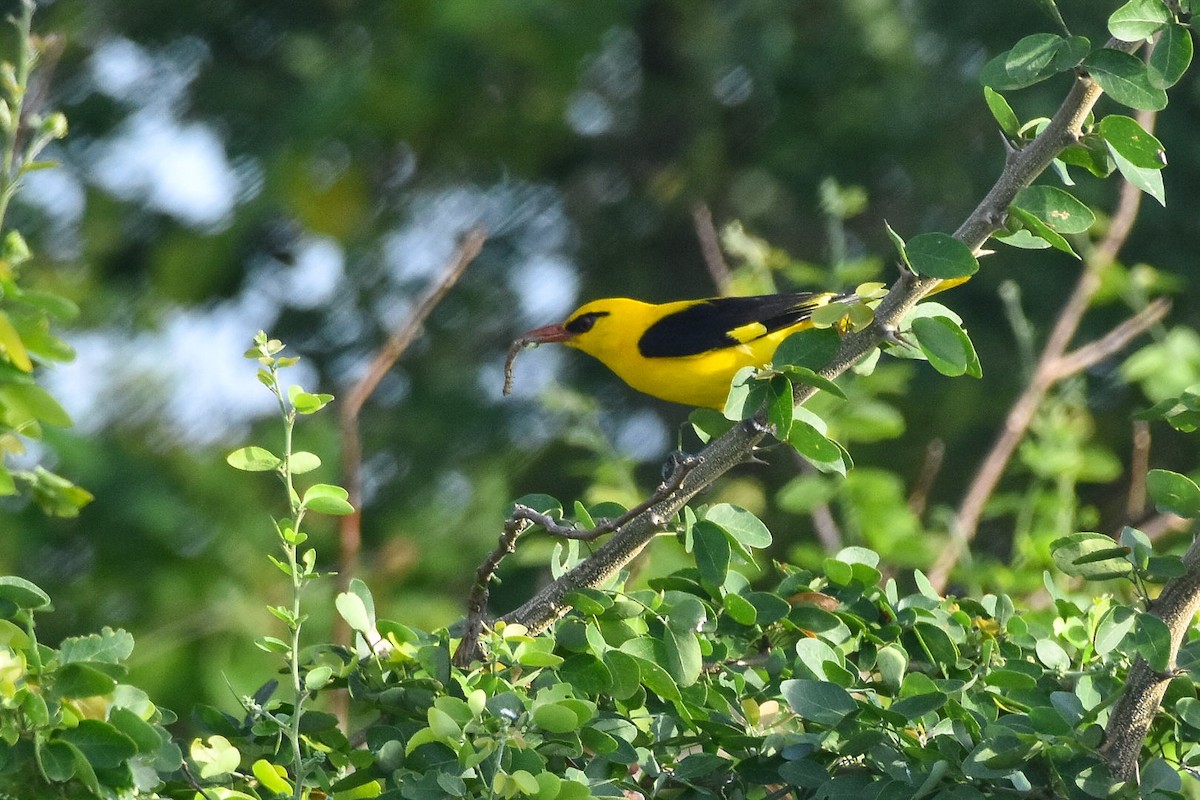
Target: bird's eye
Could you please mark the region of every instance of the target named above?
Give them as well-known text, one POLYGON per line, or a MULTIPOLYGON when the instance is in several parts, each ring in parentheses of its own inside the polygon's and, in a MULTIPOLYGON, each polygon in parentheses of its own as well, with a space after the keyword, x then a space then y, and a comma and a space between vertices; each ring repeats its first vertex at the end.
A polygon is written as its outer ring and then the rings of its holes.
POLYGON ((580 315, 569 321, 563 326, 565 330, 573 334, 582 334, 591 330, 598 318, 608 315, 608 312, 593 312, 580 315))

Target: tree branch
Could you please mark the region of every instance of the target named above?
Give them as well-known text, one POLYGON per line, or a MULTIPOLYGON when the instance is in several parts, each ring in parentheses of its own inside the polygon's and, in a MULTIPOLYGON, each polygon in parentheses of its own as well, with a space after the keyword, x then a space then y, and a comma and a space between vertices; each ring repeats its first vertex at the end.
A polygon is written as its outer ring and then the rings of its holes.
POLYGON ((705 203, 697 202, 692 209, 693 220, 697 238, 700 244, 702 257, 719 295, 724 296, 729 293, 732 277, 731 271, 724 258, 720 245, 719 237, 715 228, 711 211, 705 203))
MULTIPOLYGON (((976 535, 984 509, 1033 419, 1039 406, 1054 385, 1065 377, 1087 367, 1086 358, 1098 356, 1115 343, 1123 344, 1146 327, 1137 328, 1148 316, 1166 314, 1166 308, 1158 308, 1153 304, 1097 342, 1079 349, 1067 357, 1066 350, 1078 330, 1083 317, 1100 285, 1103 273, 1112 264, 1130 232, 1140 207, 1142 192, 1123 180, 1116 209, 1105 237, 1088 256, 1084 269, 1060 314, 1040 356, 1028 385, 1010 409, 1001 432, 978 469, 960 505, 949 541, 927 575, 932 585, 939 590, 943 590, 956 563, 976 535), (1067 371, 1068 362, 1075 372, 1067 371)), ((1139 122, 1148 130, 1152 130, 1155 117, 1154 112, 1139 112, 1139 122)))
POLYGON ((362 447, 358 423, 361 410, 382 379, 404 353, 419 334, 425 321, 462 275, 468 265, 478 256, 486 237, 481 229, 473 229, 460 243, 453 256, 426 290, 411 313, 393 333, 376 354, 364 375, 345 395, 338 407, 342 449, 342 485, 349 493, 349 501, 356 511, 341 518, 338 576, 339 591, 345 591, 357 570, 357 562, 361 544, 362 447))
MULTIPOLYGON (((745 421, 711 443, 698 454, 704 460, 684 480, 677 491, 625 524, 588 559, 544 588, 522 606, 504 617, 505 621, 523 623, 532 633, 543 630, 569 610, 562 598, 576 588, 601 586, 613 577, 649 543, 660 528, 658 521, 674 517, 695 494, 707 487, 733 467, 747 460, 767 433, 761 419, 745 421)), ((1010 152, 1003 171, 987 195, 953 235, 976 252, 1002 224, 1009 205, 1017 193, 1044 171, 1058 154, 1081 136, 1081 125, 1102 93, 1098 85, 1087 75, 1078 74, 1067 97, 1040 134, 1025 147, 1010 152)), ((924 279, 905 273, 876 309, 874 322, 863 331, 846 334, 832 363, 821 372, 831 379, 841 374, 895 331, 903 315, 940 282, 935 279, 924 279)), ((794 396, 796 403, 805 402, 816 390, 803 385, 798 387, 794 396)))
MULTIPOLYGON (((1101 751, 1106 757, 1114 777, 1121 780, 1133 779, 1145 736, 1159 708, 1163 696, 1172 676, 1157 673, 1139 656, 1126 678, 1124 690, 1110 714, 1101 751)), ((1162 620, 1170 630, 1171 640, 1167 673, 1174 672, 1179 647, 1200 607, 1200 540, 1194 541, 1184 557, 1185 573, 1167 583, 1160 594, 1150 605, 1149 612, 1162 620)))

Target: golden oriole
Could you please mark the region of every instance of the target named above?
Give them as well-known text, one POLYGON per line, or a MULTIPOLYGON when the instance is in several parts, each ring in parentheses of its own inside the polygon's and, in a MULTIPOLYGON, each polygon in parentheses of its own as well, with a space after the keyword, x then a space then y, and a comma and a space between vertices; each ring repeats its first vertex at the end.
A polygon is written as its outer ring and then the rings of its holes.
POLYGON ((657 398, 687 405, 723 409, 734 374, 743 367, 769 364, 778 345, 791 334, 812 327, 811 312, 827 304, 855 300, 855 294, 801 292, 747 297, 721 297, 654 304, 626 298, 611 298, 590 302, 577 309, 564 323, 533 329, 516 341, 509 359, 523 346, 559 342, 595 357, 632 388, 657 398))

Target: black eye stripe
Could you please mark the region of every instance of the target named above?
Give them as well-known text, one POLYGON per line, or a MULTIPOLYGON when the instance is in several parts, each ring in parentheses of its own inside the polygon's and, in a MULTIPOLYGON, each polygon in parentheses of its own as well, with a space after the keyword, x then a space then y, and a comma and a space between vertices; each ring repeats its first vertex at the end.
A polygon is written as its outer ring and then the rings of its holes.
POLYGON ((601 311, 582 314, 570 320, 563 326, 566 331, 575 334, 580 334, 588 332, 594 325, 597 319, 604 316, 608 316, 610 312, 605 312, 601 311))

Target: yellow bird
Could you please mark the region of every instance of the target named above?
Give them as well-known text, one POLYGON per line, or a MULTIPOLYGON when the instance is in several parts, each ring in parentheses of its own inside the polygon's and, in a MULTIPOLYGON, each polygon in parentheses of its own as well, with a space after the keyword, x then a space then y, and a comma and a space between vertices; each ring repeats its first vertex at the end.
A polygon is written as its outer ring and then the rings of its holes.
POLYGON ((599 299, 579 307, 564 323, 533 329, 518 340, 512 353, 524 345, 559 342, 595 357, 631 387, 656 398, 692 406, 723 409, 734 374, 743 367, 769 364, 779 344, 791 334, 812 327, 812 311, 828 304, 856 300, 855 294, 802 292, 748 297, 722 297, 654 304, 626 298, 599 299))

